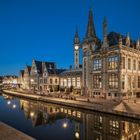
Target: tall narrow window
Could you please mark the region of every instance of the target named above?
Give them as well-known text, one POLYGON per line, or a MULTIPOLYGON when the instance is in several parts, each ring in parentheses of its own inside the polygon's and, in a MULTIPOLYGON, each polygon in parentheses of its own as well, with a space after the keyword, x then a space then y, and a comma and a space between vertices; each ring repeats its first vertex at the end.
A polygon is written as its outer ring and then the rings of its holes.
POLYGON ((125 69, 125 57, 122 57, 122 68, 125 69))
POLYGON ((101 80, 101 75, 94 75, 93 78, 93 87, 96 89, 100 89, 102 85, 101 80))
POLYGON ((50 78, 50 84, 54 83, 53 82, 52 78, 51 80, 50 78))
POLYGON ((56 85, 58 80, 56 79, 55 79, 55 83, 56 85))
POLYGON ((136 70, 136 60, 133 60, 133 70, 136 70))
POLYGON ((128 58, 128 69, 131 70, 131 60, 132 59, 128 58))
POLYGON ((63 79, 64 78, 61 78, 60 83, 61 86, 64 86, 63 79))
POLYGON ((138 76, 138 88, 140 88, 140 76, 138 76))
POLYGON ((122 89, 125 89, 125 75, 123 75, 122 78, 122 89))
POLYGON ((140 61, 138 61, 138 69, 140 72, 140 61))
POLYGON ((68 78, 68 87, 71 87, 71 78, 68 78))
POLYGON ((110 75, 109 76, 109 83, 108 81, 109 85, 109 88, 112 89, 117 89, 118 87, 118 75, 116 74, 112 74, 110 75))
POLYGON ((108 69, 117 69, 118 67, 118 56, 109 56, 108 59, 108 69))
POLYGON ((81 87, 80 81, 80 77, 77 77, 77 87, 81 87))
POLYGON ((72 78, 72 86, 76 87, 74 86, 76 86, 75 78, 72 78))
POLYGON ((101 60, 99 59, 95 59, 93 63, 93 70, 97 71, 95 70, 101 70, 101 60))
POLYGON ((64 79, 64 87, 68 86, 67 85, 67 79, 64 79))

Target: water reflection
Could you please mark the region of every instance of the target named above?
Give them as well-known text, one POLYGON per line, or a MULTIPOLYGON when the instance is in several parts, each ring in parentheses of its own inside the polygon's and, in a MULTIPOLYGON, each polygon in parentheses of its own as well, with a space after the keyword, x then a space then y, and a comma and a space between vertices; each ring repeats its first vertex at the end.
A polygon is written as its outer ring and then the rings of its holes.
POLYGON ((36 102, 24 100, 20 100, 20 106, 22 110, 23 108, 26 117, 31 119, 34 127, 41 125, 47 124, 47 123, 56 121, 58 119, 66 118, 66 120, 62 125, 63 129, 68 127, 67 119, 73 119, 75 122, 75 139, 80 139, 80 135, 83 139, 88 140, 140 140, 140 123, 136 121, 132 120, 125 120, 115 116, 106 115, 99 113, 87 113, 83 111, 84 112, 75 109, 57 105, 47 104, 39 102, 36 102), (83 130, 81 135, 80 128, 80 123, 84 124, 83 125, 83 130))
MULTIPOLYGON (((95 112, 91 112, 74 108, 47 103, 39 102, 31 100, 21 99, 17 99, 15 100, 19 102, 15 102, 13 98, 5 96, 5 102, 6 106, 12 110, 15 108, 17 112, 13 112, 18 116, 23 116, 19 120, 20 131, 24 130, 23 131, 36 138, 42 140, 47 138, 49 140, 61 139, 74 140, 140 140, 140 121, 132 119, 117 117, 119 116, 114 116, 95 112), (32 128, 27 125, 28 124, 22 125, 21 126, 21 121, 24 121, 24 123, 29 123, 28 119, 29 120, 30 120, 32 124, 32 128), (50 137, 47 135, 56 135, 56 137, 50 137), (49 131, 50 132, 46 135, 47 131, 49 131), (27 121, 24 120, 25 117, 27 121), (46 126, 44 127, 42 129, 42 126, 46 126), (61 129, 65 131, 60 131, 61 129), (25 127, 26 128, 21 128, 21 127, 25 127), (24 111, 24 114, 20 114, 23 113, 24 111), (42 130, 45 129, 45 131, 42 130)), ((14 118, 13 120, 11 119, 10 121, 14 121, 14 118)), ((17 119, 16 126, 18 121, 17 119)), ((6 107, 5 110, 7 109, 6 107)), ((9 116, 11 115, 10 113, 9 116)))

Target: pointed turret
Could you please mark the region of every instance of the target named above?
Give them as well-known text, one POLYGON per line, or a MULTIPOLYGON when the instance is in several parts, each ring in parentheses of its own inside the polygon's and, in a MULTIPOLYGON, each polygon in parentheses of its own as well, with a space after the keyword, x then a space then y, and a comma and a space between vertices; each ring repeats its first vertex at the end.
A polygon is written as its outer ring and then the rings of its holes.
POLYGON ((119 40, 119 47, 122 47, 122 44, 123 46, 122 37, 120 33, 119 40))
POLYGON ((78 28, 76 28, 76 31, 74 40, 74 44, 79 44, 80 42, 78 31, 78 28))
POLYGON ((138 39, 136 43, 136 49, 139 50, 140 50, 140 40, 138 39))
POLYGON ((126 46, 129 47, 130 47, 130 37, 129 33, 127 33, 126 40, 126 46))
POLYGON ((107 21, 106 17, 104 17, 103 28, 103 46, 106 47, 108 46, 107 33, 107 21))
POLYGON ((93 18, 92 9, 90 9, 89 14, 88 24, 87 29, 86 37, 92 37, 96 38, 96 35, 94 25, 93 18))

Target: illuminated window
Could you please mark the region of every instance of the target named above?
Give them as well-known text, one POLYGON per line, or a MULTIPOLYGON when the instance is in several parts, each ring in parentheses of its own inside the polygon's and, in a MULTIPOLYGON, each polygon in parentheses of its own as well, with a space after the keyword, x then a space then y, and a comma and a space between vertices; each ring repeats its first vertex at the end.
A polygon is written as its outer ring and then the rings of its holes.
POLYGON ((117 69, 118 67, 118 56, 109 56, 108 59, 108 69, 117 69))
POLYGON ((80 81, 80 77, 77 77, 77 87, 81 87, 80 81))
POLYGON ((75 78, 72 78, 72 86, 76 86, 75 78))
POLYGON ((64 87, 68 86, 67 85, 67 79, 64 79, 64 87))
POLYGON ((101 80, 101 75, 94 75, 93 78, 93 87, 97 89, 100 89, 102 85, 101 80))
POLYGON ((68 110, 68 114, 71 115, 71 110, 68 110))
POLYGON ((131 70, 131 60, 132 59, 128 58, 128 69, 131 70))
POLYGON ((95 70, 101 70, 101 60, 99 59, 95 59, 93 63, 93 70, 97 71, 95 70))
POLYGON ((116 121, 110 120, 109 126, 110 130, 109 132, 114 135, 118 135, 119 133, 119 125, 118 121, 116 121))
POLYGON ((109 75, 109 87, 110 89, 114 89, 118 88, 118 75, 116 74, 113 74, 109 75))
POLYGON ((77 117, 80 118, 81 118, 81 112, 78 111, 77 113, 77 117))
POLYGON ((62 86, 64 86, 63 81, 63 79, 61 77, 60 84, 62 86))
POLYGON ((97 129, 101 129, 99 130, 103 129, 103 120, 102 116, 97 116, 99 115, 96 116, 95 114, 94 119, 94 127, 97 129))
POLYGON ((68 87, 71 87, 71 78, 68 78, 68 87))
POLYGON ((76 116, 76 111, 73 111, 72 115, 73 113, 73 116, 76 116))

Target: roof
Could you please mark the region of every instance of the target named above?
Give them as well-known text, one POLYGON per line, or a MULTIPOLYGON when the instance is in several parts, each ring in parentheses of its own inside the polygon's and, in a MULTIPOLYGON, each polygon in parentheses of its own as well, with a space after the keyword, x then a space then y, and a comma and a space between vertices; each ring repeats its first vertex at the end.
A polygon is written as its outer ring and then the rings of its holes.
POLYGON ((31 71, 31 66, 28 65, 26 66, 29 72, 31 71))
POLYGON ((24 70, 20 70, 20 76, 22 76, 23 78, 24 74, 24 70))
POLYGON ((35 63, 37 68, 37 72, 40 74, 42 74, 42 62, 40 61, 36 61, 35 59, 35 63))
POLYGON ((61 76, 69 76, 78 75, 82 75, 82 69, 76 69, 78 70, 72 69, 74 70, 68 70, 63 72, 58 75, 61 76))
POLYGON ((18 78, 18 76, 14 75, 6 75, 2 78, 10 78, 10 77, 14 78, 18 78))
POLYGON ((65 71, 67 70, 63 69, 47 69, 48 73, 51 75, 58 75, 64 72, 65 71))
MULTIPOLYGON (((124 36, 118 33, 114 32, 110 32, 107 37, 108 39, 109 46, 111 46, 119 44, 119 40, 120 36, 121 35, 122 39, 122 42, 125 46, 126 42, 126 37, 124 36)), ((136 46, 136 41, 132 40, 130 40, 130 44, 131 42, 130 47, 132 47, 136 46)))
POLYGON ((56 68, 55 63, 56 62, 44 62, 47 68, 51 68, 54 69, 56 68))

